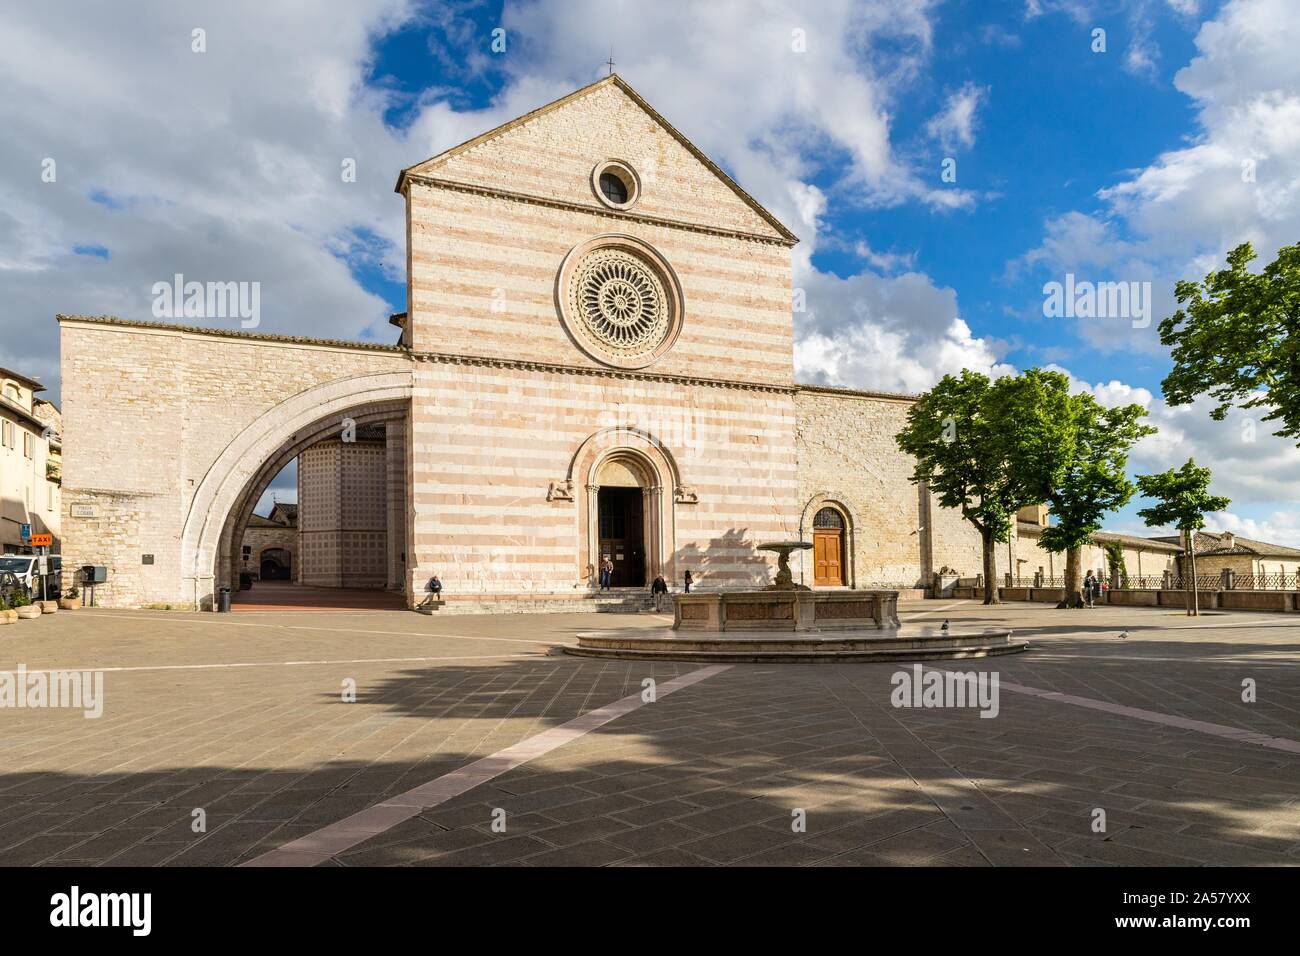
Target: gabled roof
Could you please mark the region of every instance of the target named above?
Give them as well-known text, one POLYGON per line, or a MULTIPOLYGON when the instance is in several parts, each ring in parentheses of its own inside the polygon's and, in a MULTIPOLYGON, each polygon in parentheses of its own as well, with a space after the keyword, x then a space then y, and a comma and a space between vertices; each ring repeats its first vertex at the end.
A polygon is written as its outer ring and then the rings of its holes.
MULTIPOLYGON (((1195 537, 1195 550, 1197 555, 1223 556, 1230 555, 1246 555, 1260 557, 1283 557, 1300 558, 1300 549, 1270 543, 1242 537, 1234 534, 1232 538, 1232 546, 1228 547, 1224 539, 1225 533, 1198 531, 1195 537)), ((1181 545, 1181 539, 1177 536, 1163 536, 1154 540, 1164 541, 1181 545)))
POLYGON ((1173 553, 1179 552, 1181 548, 1176 545, 1171 545, 1157 539, 1125 534, 1106 532, 1100 532, 1093 534, 1093 543, 1104 543, 1117 542, 1133 548, 1173 553))
MULTIPOLYGON (((1181 551, 1180 546, 1168 544, 1161 539, 1101 531, 1093 534, 1090 540, 1093 545, 1102 545, 1110 543, 1118 543, 1131 549, 1173 553, 1181 551)), ((1039 537, 1048 525, 1042 525, 1017 519, 1017 531, 1020 536, 1039 537)))
POLYGON ((45 391, 46 387, 38 381, 15 371, 5 368, 0 367, 0 378, 11 379, 20 383, 28 387, 33 393, 38 392, 45 391))
POLYGON ((799 239, 773 215, 753 198, 684 135, 674 127, 617 74, 611 74, 567 95, 401 171, 395 187, 396 193, 404 193, 408 175, 419 175, 442 164, 447 160, 532 120, 551 112, 604 87, 615 86, 624 93, 754 211, 785 239, 793 244, 799 239))

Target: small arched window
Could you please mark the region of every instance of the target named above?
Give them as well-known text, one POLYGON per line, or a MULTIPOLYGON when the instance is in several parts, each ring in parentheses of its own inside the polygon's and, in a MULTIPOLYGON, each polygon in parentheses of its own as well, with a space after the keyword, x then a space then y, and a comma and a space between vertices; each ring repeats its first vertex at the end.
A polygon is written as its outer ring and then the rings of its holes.
POLYGON ((842 530, 844 526, 844 519, 840 512, 833 508, 825 507, 817 512, 814 518, 813 525, 814 529, 823 530, 842 530))

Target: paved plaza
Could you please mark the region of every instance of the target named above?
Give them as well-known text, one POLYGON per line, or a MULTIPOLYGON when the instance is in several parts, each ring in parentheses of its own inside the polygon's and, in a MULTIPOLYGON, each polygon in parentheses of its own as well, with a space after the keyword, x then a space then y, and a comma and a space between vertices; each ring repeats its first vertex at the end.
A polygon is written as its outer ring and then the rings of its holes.
POLYGON ((104 669, 104 715, 92 720, 71 709, 0 708, 0 863, 7 865, 231 865, 251 862, 338 865, 1296 865, 1300 857, 1300 623, 1287 615, 1224 613, 1193 619, 1169 610, 1110 608, 1069 612, 1018 603, 990 610, 971 602, 928 601, 902 605, 904 626, 1009 627, 1032 644, 1024 655, 926 665, 999 674, 998 715, 985 719, 977 708, 895 708, 891 678, 908 664, 725 665, 582 660, 557 652, 582 629, 662 627, 662 616, 601 614, 426 616, 391 610, 210 614, 82 609, 0 628, 0 670, 104 669), (1254 681, 1256 702, 1242 702, 1246 679, 1254 681))

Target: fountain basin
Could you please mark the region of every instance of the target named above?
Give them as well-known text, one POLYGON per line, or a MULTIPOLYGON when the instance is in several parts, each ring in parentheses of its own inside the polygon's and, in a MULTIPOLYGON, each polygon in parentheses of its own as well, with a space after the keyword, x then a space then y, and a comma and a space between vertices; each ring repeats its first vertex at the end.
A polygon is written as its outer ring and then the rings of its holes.
POLYGON ((765 590, 674 594, 674 630, 709 631, 741 631, 750 630, 807 632, 834 630, 897 629, 897 590, 812 591, 808 590, 765 590))

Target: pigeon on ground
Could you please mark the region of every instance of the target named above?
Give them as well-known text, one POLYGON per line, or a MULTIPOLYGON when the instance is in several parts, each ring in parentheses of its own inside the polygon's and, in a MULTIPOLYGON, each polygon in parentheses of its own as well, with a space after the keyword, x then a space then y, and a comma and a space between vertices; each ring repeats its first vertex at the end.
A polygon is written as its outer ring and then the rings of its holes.
POLYGON ((941 631, 947 632, 950 629, 949 624, 949 620, 946 618, 941 627, 941 631))
POLYGON ((1127 639, 1128 635, 1127 630, 1121 631, 1119 635, 1118 635, 1120 639, 1127 639))

